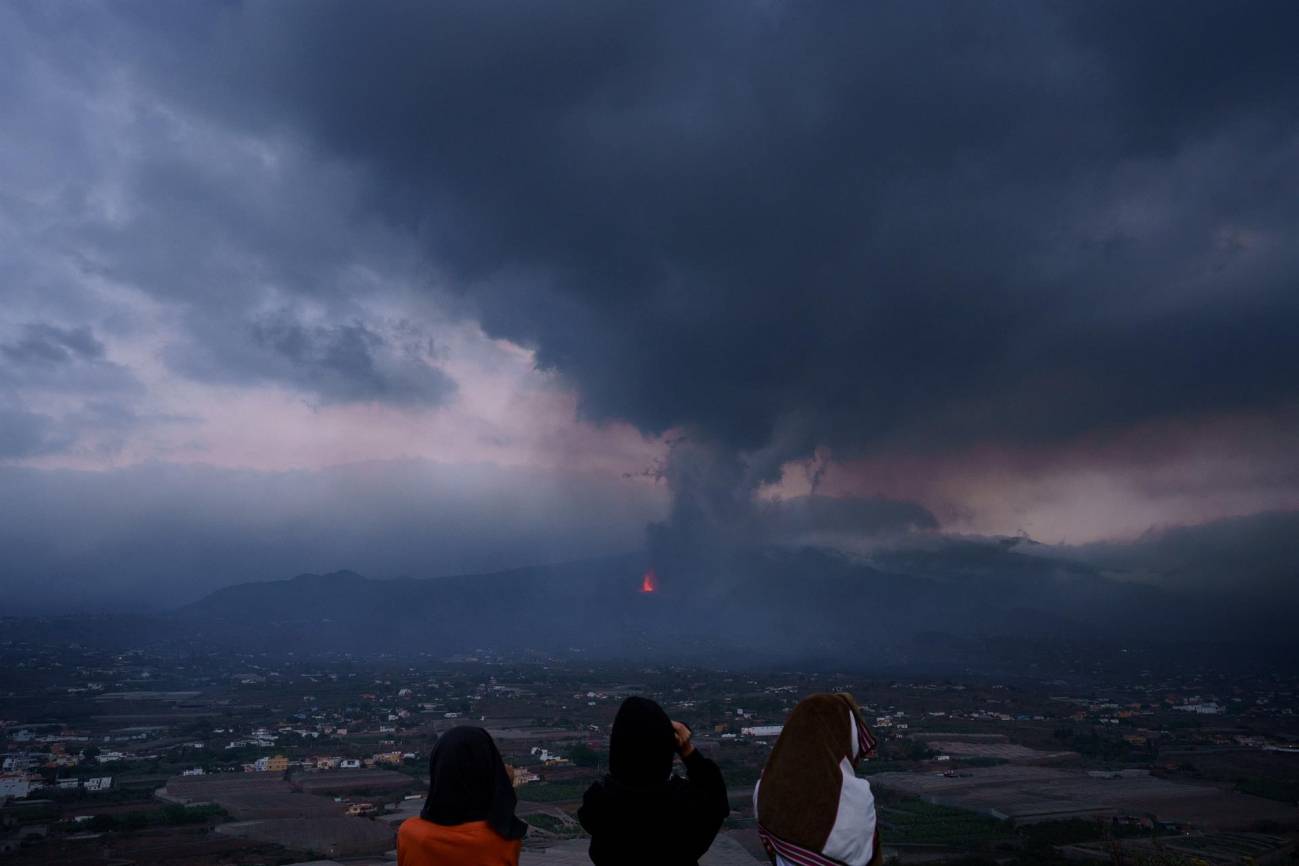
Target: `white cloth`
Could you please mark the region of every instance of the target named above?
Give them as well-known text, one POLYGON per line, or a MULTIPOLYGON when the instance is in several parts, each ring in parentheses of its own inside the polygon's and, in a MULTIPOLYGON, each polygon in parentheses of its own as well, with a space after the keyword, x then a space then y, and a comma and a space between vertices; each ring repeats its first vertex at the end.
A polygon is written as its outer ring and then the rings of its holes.
MULTIPOLYGON (((852 765, 846 758, 840 764, 842 779, 836 819, 823 851, 818 853, 851 866, 866 866, 873 857, 876 826, 876 813, 873 794, 868 781, 857 777, 852 765)), ((753 799, 754 810, 757 814, 760 781, 754 785, 753 799)), ((795 866, 777 854, 777 866, 795 866)))
MULTIPOLYGON (((858 778, 851 759, 844 757, 839 760, 839 796, 838 809, 823 848, 813 853, 850 866, 867 866, 876 851, 876 797, 870 789, 870 783, 858 778)), ((874 740, 864 726, 860 726, 852 710, 847 712, 848 722, 848 743, 852 744, 852 759, 858 760, 874 748, 874 740)), ((758 814, 757 801, 763 780, 759 779, 753 788, 753 814, 758 814)), ((795 866, 777 852, 777 866, 795 866)))

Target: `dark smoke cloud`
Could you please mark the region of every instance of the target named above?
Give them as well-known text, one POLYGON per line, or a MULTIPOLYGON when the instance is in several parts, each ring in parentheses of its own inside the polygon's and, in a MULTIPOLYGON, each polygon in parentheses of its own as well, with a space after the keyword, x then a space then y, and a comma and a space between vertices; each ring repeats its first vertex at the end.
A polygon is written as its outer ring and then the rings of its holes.
POLYGON ((589 417, 629 419, 650 432, 684 426, 727 448, 751 453, 780 442, 782 459, 808 454, 819 443, 844 451, 902 441, 915 448, 981 440, 1045 441, 1146 420, 1271 406, 1297 397, 1293 228, 1299 213, 1295 150, 1299 71, 1284 33, 1299 22, 1292 4, 1089 4, 1074 7, 877 4, 857 7, 710 3, 673 6, 285 3, 204 12, 146 7, 153 85, 231 122, 259 129, 293 127, 317 147, 354 163, 372 179, 371 208, 422 233, 435 260, 490 332, 538 347, 539 362, 576 382, 589 417))
POLYGON ((839 536, 860 538, 885 537, 921 531, 931 531, 939 528, 937 520, 929 510, 915 503, 875 498, 835 498, 823 496, 807 496, 772 502, 759 509, 764 536, 773 540, 814 540, 839 536))
MULTIPOLYGON (((713 444, 683 437, 673 442, 661 473, 673 495, 666 519, 649 526, 649 555, 656 568, 670 580, 674 574, 691 574, 714 581, 739 577, 745 552, 756 546, 830 546, 850 549, 883 541, 914 543, 918 534, 938 530, 938 521, 930 511, 915 503, 880 498, 807 496, 761 502, 753 494, 761 485, 778 479, 783 451, 779 442, 745 455, 713 444)), ((814 475, 819 469, 814 464, 809 470, 814 475)))
POLYGON ((1080 546, 1066 551, 1078 559, 1182 591, 1229 595, 1245 594, 1255 601, 1299 609, 1299 511, 1277 511, 1215 521, 1204 524, 1153 529, 1132 541, 1103 542, 1080 546))
MULTIPOLYGON (((674 494, 671 517, 652 536, 666 550, 746 545, 769 530, 754 494, 789 462, 819 453, 930 453, 987 443, 1012 450, 1155 424, 1274 412, 1299 400, 1299 236, 1299 68, 1288 36, 1299 24, 1299 7, 1285 3, 911 4, 346 3, 320 1, 251 4, 119 4, 93 14, 30 3, 12 14, 52 53, 128 78, 151 110, 180 109, 231 135, 290 143, 302 160, 263 196, 196 142, 194 160, 142 159, 130 180, 151 206, 127 227, 97 227, 77 237, 94 261, 107 249, 131 249, 103 273, 183 302, 189 337, 166 360, 196 378, 281 381, 330 402, 369 399, 436 405, 453 387, 427 356, 353 311, 346 227, 374 221, 419 241, 429 260, 429 291, 495 335, 535 348, 538 363, 576 385, 586 418, 627 419, 646 432, 685 431, 662 470, 674 494), (312 300, 330 309, 324 319, 301 312, 312 300), (290 312, 265 317, 282 295, 290 312)), ((369 232, 355 242, 373 260, 391 249, 369 232)))
POLYGON ((268 382, 284 384, 301 389, 323 403, 381 402, 393 405, 436 406, 449 400, 456 392, 456 383, 436 365, 436 349, 431 338, 403 322, 385 332, 360 320, 344 324, 307 324, 287 312, 255 318, 241 339, 212 340, 194 344, 172 346, 167 354, 170 364, 194 378, 213 381, 249 383, 268 382))

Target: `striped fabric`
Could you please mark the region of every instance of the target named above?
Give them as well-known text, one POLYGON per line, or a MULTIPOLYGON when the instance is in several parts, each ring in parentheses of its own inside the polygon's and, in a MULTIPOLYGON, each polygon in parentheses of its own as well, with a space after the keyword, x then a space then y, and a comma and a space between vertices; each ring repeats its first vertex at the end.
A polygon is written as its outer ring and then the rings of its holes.
MULTIPOLYGON (((806 697, 794 710, 753 793, 755 816, 762 811, 761 800, 769 812, 778 808, 779 813, 768 816, 776 826, 800 839, 801 844, 772 832, 759 816, 757 828, 762 845, 778 866, 862 866, 879 860, 878 833, 873 799, 868 783, 855 775, 858 763, 876 752, 879 744, 848 695, 825 694, 806 697), (838 777, 837 815, 809 814, 801 791, 808 785, 830 785, 829 776, 838 777), (763 797, 767 774, 778 759, 782 759, 779 795, 763 797), (840 712, 846 712, 849 730, 838 728, 834 717, 840 712), (828 761, 839 763, 834 773, 823 772, 828 761), (792 765, 790 754, 800 755, 792 765), (825 827, 825 818, 831 819, 829 828, 825 827)), ((819 805, 818 814, 827 807, 819 805)))
POLYGON ((856 724, 854 721, 854 726, 857 730, 858 746, 859 750, 858 757, 865 757, 872 754, 876 749, 878 744, 876 739, 865 724, 856 724))
POLYGON ((782 839, 768 832, 760 823, 758 829, 759 838, 769 853, 775 853, 782 859, 797 866, 845 866, 839 861, 828 857, 823 854, 811 851, 782 839))

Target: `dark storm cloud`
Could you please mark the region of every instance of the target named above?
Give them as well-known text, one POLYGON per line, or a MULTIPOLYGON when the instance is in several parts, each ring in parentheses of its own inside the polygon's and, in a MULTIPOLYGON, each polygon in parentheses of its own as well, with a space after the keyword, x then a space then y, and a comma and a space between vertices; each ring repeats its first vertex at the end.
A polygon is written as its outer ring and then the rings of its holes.
POLYGON ((24 329, 20 338, 13 343, 0 343, 0 354, 8 361, 19 365, 36 364, 58 364, 71 362, 75 359, 95 361, 104 357, 105 348, 88 327, 65 328, 45 323, 30 323, 24 329))
POLYGON ((0 461, 18 460, 82 450, 109 453, 121 447, 124 435, 137 428, 140 420, 130 404, 144 389, 132 371, 108 359, 106 347, 89 326, 64 326, 46 322, 28 322, 7 339, 0 339, 0 461), (29 395, 57 396, 56 404, 69 397, 79 402, 74 408, 40 406, 31 402, 29 395))
POLYGON ((54 386, 66 393, 92 369, 108 371, 103 344, 148 342, 177 371, 214 381, 281 385, 319 403, 387 401, 403 405, 435 405, 451 397, 454 385, 432 357, 412 351, 392 319, 393 299, 412 279, 410 244, 358 212, 355 174, 291 135, 249 135, 246 129, 207 117, 193 101, 168 99, 163 81, 149 79, 147 37, 114 7, 19 3, 0 8, 0 113, 17 118, 0 158, 0 275, 6 302, 0 324, 41 320, 13 338, 1 330, 0 381, 32 391, 54 386), (286 351, 285 335, 297 328, 297 352, 286 351))
MULTIPOLYGON (((453 391, 424 335, 391 320, 393 284, 419 285, 490 333, 535 348, 538 363, 575 384, 586 417, 627 419, 645 431, 685 430, 661 469, 673 492, 670 518, 650 535, 673 551, 742 545, 780 535, 754 491, 823 444, 833 453, 956 450, 975 443, 1048 451, 1062 440, 1154 423, 1186 424, 1243 411, 1263 416, 1299 399, 1299 66, 1290 42, 1299 8, 1284 3, 874 4, 320 3, 312 2, 74 6, 19 2, 0 13, 0 109, 31 121, 15 129, 8 180, 42 179, 0 199, 0 238, 20 251, 0 262, 0 275, 28 300, 73 280, 123 286, 166 308, 163 360, 203 381, 282 384, 322 401, 436 405, 453 391), (43 267, 50 250, 70 250, 75 279, 43 267), (428 263, 403 261, 413 238, 428 263)), ((84 295, 69 290, 60 330, 5 341, 28 377, 105 366, 66 343, 84 295)), ((796 532, 932 530, 932 515, 901 503, 868 515, 810 500, 796 532)), ((2 447, 17 455, 58 447, 57 421, 15 402, 2 447)))
POLYGON ((1198 525, 1156 528, 1131 541, 1102 542, 1065 549, 1066 554, 1100 566, 1125 572, 1181 590, 1228 594, 1245 594, 1254 599, 1291 606, 1299 605, 1299 511, 1276 511, 1220 520, 1198 525))
POLYGON ((105 346, 89 326, 66 326, 45 322, 33 322, 24 324, 10 340, 0 339, 0 398, 8 391, 31 389, 69 393, 132 395, 140 392, 142 386, 131 371, 108 359, 105 346))
POLYGON ((436 353, 432 339, 408 323, 399 322, 383 333, 359 320, 340 325, 304 323, 289 313, 283 312, 254 319, 243 334, 223 334, 192 344, 171 345, 165 357, 173 368, 198 379, 222 382, 277 382, 300 388, 326 403, 383 402, 395 405, 436 406, 455 395, 456 383, 434 364, 436 353))
POLYGON ((439 404, 454 391, 454 383, 446 374, 424 362, 420 356, 421 346, 401 349, 395 369, 385 369, 379 353, 392 350, 387 340, 361 323, 309 328, 280 316, 257 322, 252 335, 258 345, 274 352, 300 372, 304 382, 321 395, 341 401, 375 399, 401 403, 439 404))
POLYGON ((625 418, 652 432, 682 425, 725 447, 750 452, 778 447, 775 464, 826 443, 843 452, 888 442, 915 449, 983 440, 1040 442, 1143 421, 1268 407, 1295 399, 1299 378, 1296 221, 1299 217, 1299 64, 1286 37, 1299 22, 1292 3, 942 5, 702 4, 698 5, 279 3, 205 9, 145 6, 133 44, 154 87, 243 129, 294 129, 322 151, 352 162, 371 180, 370 205, 394 224, 412 228, 491 333, 536 346, 539 362, 577 383, 588 416, 625 418))
POLYGON ((768 531, 774 536, 798 536, 815 533, 872 535, 938 529, 938 523, 933 514, 923 507, 914 503, 875 498, 835 498, 823 496, 805 496, 774 502, 763 509, 768 531))
POLYGON ((126 173, 130 192, 143 206, 124 224, 92 224, 77 231, 76 244, 95 253, 103 275, 144 289, 178 310, 184 328, 169 341, 162 356, 172 370, 205 381, 279 385, 300 390, 321 403, 388 402, 398 405, 436 406, 454 395, 455 385, 427 350, 431 338, 415 339, 407 322, 389 323, 365 309, 368 302, 385 297, 388 267, 400 260, 374 231, 351 225, 345 211, 350 189, 321 166, 291 154, 276 157, 284 164, 258 177, 258 158, 245 155, 255 179, 243 180, 221 154, 182 148, 182 154, 146 162, 126 173), (289 301, 307 299, 316 309, 307 312, 289 301), (278 300, 276 312, 264 311, 278 300))

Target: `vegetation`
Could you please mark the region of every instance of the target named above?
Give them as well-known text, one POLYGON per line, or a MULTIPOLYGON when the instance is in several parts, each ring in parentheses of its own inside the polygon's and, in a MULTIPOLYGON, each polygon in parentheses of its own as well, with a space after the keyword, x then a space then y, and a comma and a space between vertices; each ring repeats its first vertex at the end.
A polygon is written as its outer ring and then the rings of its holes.
POLYGON ((1055 846, 1099 841, 1109 836, 1109 824, 1094 820, 1076 818, 1025 825, 1019 829, 1019 835, 1023 838, 1030 849, 1038 849, 1055 846))
MULTIPOLYGON (((878 806, 882 834, 887 843, 945 845, 970 849, 969 853, 947 863, 971 866, 999 863, 1005 866, 1062 866, 1069 861, 1056 848, 1064 845, 1101 842, 1124 836, 1148 836, 1150 831, 1137 828, 1113 828, 1108 821, 1076 819, 1015 826, 975 812, 932 804, 919 799, 882 793, 878 806)), ((1142 855, 1115 848, 1115 855, 1124 866, 1174 866, 1185 862, 1156 849, 1151 860, 1141 860, 1142 855)))
POLYGON ((882 838, 895 843, 920 843, 966 845, 976 842, 1011 838, 1011 829, 1003 822, 974 812, 932 804, 919 799, 909 798, 878 808, 883 830, 882 838))
POLYGON ((583 743, 578 743, 569 750, 569 759, 577 766, 595 768, 608 766, 608 751, 593 749, 583 743))
POLYGON ((1149 760, 1150 753, 1147 747, 1136 747, 1108 730, 1103 735, 1097 728, 1090 726, 1076 728, 1067 726, 1055 729, 1053 737, 1068 748, 1087 758, 1111 762, 1143 762, 1149 760))
POLYGON ((207 823, 214 819, 224 818, 227 813, 221 807, 210 804, 193 806, 171 805, 155 810, 135 811, 114 815, 105 814, 94 816, 87 824, 88 829, 95 832, 124 831, 138 830, 153 826, 174 826, 207 823))
POLYGON ((1292 804, 1299 803, 1299 781, 1261 778, 1247 778, 1239 781, 1235 788, 1240 792, 1292 804))

